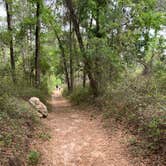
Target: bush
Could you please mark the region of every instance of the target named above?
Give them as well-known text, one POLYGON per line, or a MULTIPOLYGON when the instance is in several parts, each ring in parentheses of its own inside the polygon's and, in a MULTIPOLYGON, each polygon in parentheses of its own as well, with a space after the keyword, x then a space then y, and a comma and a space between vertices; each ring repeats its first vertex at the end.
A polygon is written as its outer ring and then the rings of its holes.
MULTIPOLYGON (((9 149, 11 156, 18 156, 22 158, 25 158, 26 150, 27 152, 28 143, 27 138, 32 137, 35 127, 38 123, 38 117, 36 113, 36 110, 33 109, 28 102, 24 100, 24 98, 21 94, 25 89, 23 86, 19 88, 20 90, 17 89, 12 83, 10 84, 9 85, 10 81, 2 80, 0 82, 0 89, 1 87, 0 94, 0 127, 1 125, 0 132, 0 154, 1 158, 0 161, 0 165, 7 165, 9 155, 7 154, 9 149)), ((29 97, 26 93, 26 98, 30 98, 29 97)))
POLYGON ((66 86, 65 88, 63 88, 62 96, 67 97, 69 97, 70 93, 67 88, 66 86))
MULTIPOLYGON (((141 147, 144 150, 152 153, 160 151, 160 155, 165 153, 164 149, 165 145, 166 133, 166 127, 165 123, 166 119, 166 101, 165 103, 166 96, 165 91, 162 89, 164 85, 161 81, 156 80, 157 77, 150 76, 146 77, 140 76, 135 78, 125 78, 122 82, 110 85, 102 96, 100 96, 94 100, 88 88, 84 89, 80 87, 76 88, 70 96, 71 101, 75 102, 77 104, 84 103, 82 102, 91 104, 94 103, 101 110, 105 110, 103 114, 103 118, 107 119, 110 117, 114 117, 118 121, 123 121, 131 129, 133 129, 132 132, 143 140, 141 147)), ((162 74, 161 80, 165 80, 162 74)))
POLYGON ((40 153, 36 151, 30 151, 28 155, 28 163, 31 165, 37 165, 39 161, 40 155, 40 153))
POLYGON ((143 76, 132 79, 128 79, 122 83, 116 86, 109 87, 109 91, 105 94, 105 98, 104 100, 108 110, 112 113, 109 113, 118 120, 127 122, 127 124, 134 127, 134 133, 139 135, 147 141, 147 146, 143 146, 147 148, 152 152, 156 152, 160 150, 160 151, 164 152, 164 148, 166 135, 165 128, 166 130, 165 122, 166 118, 166 111, 165 113, 166 103, 162 101, 164 101, 165 95, 160 89, 160 84, 158 84, 154 77, 141 77, 143 76))
POLYGON ((69 98, 73 103, 78 104, 85 103, 89 103, 91 101, 92 95, 92 94, 89 90, 89 88, 85 88, 78 86, 80 87, 75 88, 71 94, 70 94, 69 98))
POLYGON ((0 165, 7 165, 7 159, 9 156, 4 152, 9 152, 5 150, 7 149, 10 150, 11 155, 17 155, 22 157, 23 159, 27 148, 27 141, 28 137, 32 137, 35 126, 39 123, 38 118, 36 112, 28 103, 21 99, 5 94, 4 95, 0 97, 0 127, 1 125, 0 132, 0 146, 1 152, 0 150, 0 155, 2 158, 0 160, 0 165))
POLYGON ((48 141, 52 138, 51 137, 48 133, 42 132, 40 133, 38 134, 40 135, 38 135, 40 139, 42 139, 44 141, 48 141))

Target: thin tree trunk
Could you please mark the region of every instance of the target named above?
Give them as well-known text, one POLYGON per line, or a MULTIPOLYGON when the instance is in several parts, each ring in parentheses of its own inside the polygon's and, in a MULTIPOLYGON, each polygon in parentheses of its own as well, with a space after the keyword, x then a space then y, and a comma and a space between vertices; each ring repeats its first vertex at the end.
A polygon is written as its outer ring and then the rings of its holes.
POLYGON ((7 62, 7 55, 6 57, 7 53, 5 46, 2 46, 2 53, 3 57, 1 62, 4 64, 8 63, 7 62))
POLYGON ((35 38, 36 36, 35 42, 36 46, 35 51, 35 85, 37 88, 40 84, 40 7, 41 5, 39 1, 38 0, 36 4, 37 6, 36 13, 36 17, 37 21, 36 23, 36 27, 35 38))
POLYGON ((83 88, 87 87, 86 86, 86 70, 84 65, 83 74, 83 88))
POLYGON ((60 48, 62 57, 64 69, 66 82, 67 84, 68 91, 70 91, 70 83, 69 72, 68 71, 66 58, 65 54, 65 50, 63 46, 63 44, 56 30, 56 29, 54 24, 51 20, 50 23, 54 31, 56 37, 58 41, 59 47, 60 48))
POLYGON ((99 2, 97 2, 96 16, 96 37, 100 37, 100 24, 99 20, 100 12, 99 8, 100 6, 99 2))
POLYGON ((69 9, 71 16, 71 17, 73 24, 74 28, 77 38, 81 52, 82 52, 84 63, 86 67, 86 71, 90 81, 90 86, 93 92, 93 95, 96 96, 98 95, 98 90, 96 81, 93 76, 91 69, 91 62, 90 64, 89 60, 86 55, 84 46, 82 38, 80 31, 78 20, 75 14, 73 7, 72 0, 65 0, 66 2, 67 8, 69 9))
POLYGON ((10 37, 10 57, 11 69, 12 79, 14 83, 16 82, 15 73, 15 63, 14 54, 13 41, 12 26, 12 17, 11 13, 12 9, 12 5, 10 1, 10 5, 9 2, 6 0, 5 1, 6 10, 7 16, 7 22, 8 30, 10 37))
POLYGON ((59 36, 58 37, 58 32, 57 34, 55 27, 54 30, 56 37, 58 41, 59 47, 61 51, 62 58, 64 67, 65 76, 68 89, 69 92, 70 90, 70 81, 69 74, 67 66, 66 56, 65 55, 65 51, 62 43, 59 36))
POLYGON ((64 68, 66 81, 68 89, 69 92, 71 88, 70 82, 69 73, 68 71, 66 58, 64 48, 58 35, 57 36, 58 41, 59 45, 59 49, 60 47, 62 57, 64 68))
POLYGON ((72 28, 71 15, 70 17, 70 90, 73 91, 73 80, 74 82, 73 73, 73 61, 72 48, 72 28))

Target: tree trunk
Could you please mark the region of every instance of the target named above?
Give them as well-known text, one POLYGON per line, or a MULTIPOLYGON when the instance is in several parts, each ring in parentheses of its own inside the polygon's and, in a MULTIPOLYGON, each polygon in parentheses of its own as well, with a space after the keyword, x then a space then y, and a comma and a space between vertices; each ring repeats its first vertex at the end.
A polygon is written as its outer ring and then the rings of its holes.
POLYGON ((56 37, 58 41, 59 47, 60 48, 62 57, 64 69, 66 81, 68 89, 69 92, 70 90, 70 83, 69 74, 67 66, 66 56, 65 55, 65 51, 62 43, 59 36, 58 37, 58 32, 57 34, 55 27, 54 30, 56 37))
POLYGON ((13 41, 12 26, 12 17, 11 13, 12 9, 12 5, 11 3, 9 4, 10 3, 6 0, 5 1, 6 10, 7 16, 7 22, 8 30, 10 37, 10 57, 11 69, 12 79, 14 83, 16 82, 15 73, 15 63, 14 54, 13 41))
POLYGON ((100 21, 99 20, 100 12, 99 8, 100 6, 99 2, 97 2, 96 16, 96 37, 100 37, 100 21))
POLYGON ((90 81, 90 86, 93 92, 93 96, 94 94, 95 98, 98 94, 98 90, 96 82, 96 80, 95 80, 91 70, 91 64, 89 60, 86 55, 84 46, 82 38, 80 31, 78 20, 75 14, 73 7, 72 0, 65 0, 66 2, 67 8, 69 9, 71 16, 71 17, 73 24, 74 28, 77 38, 79 45, 81 51, 83 56, 83 60, 86 67, 86 71, 89 79, 90 81))
POLYGON ((87 87, 86 86, 86 70, 84 65, 83 74, 83 88, 87 87))
POLYGON ((70 90, 72 93, 73 89, 73 83, 74 79, 73 74, 73 61, 72 48, 72 28, 71 15, 70 18, 70 90))
POLYGON ((36 25, 35 40, 36 47, 35 50, 35 86, 38 87, 39 87, 40 83, 40 9, 41 5, 39 1, 36 2, 37 7, 36 12, 36 20, 37 18, 36 25))
POLYGON ((3 57, 1 63, 5 64, 6 66, 7 60, 7 52, 5 46, 2 46, 2 55, 3 57))

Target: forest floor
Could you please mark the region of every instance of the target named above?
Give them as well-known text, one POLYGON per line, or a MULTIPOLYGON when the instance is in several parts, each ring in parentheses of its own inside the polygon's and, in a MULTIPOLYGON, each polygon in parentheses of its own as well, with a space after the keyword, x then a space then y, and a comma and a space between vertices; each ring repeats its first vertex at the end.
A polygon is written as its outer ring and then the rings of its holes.
POLYGON ((107 127, 100 114, 94 116, 95 112, 92 108, 83 108, 79 106, 74 106, 67 100, 62 97, 59 92, 54 92, 51 103, 53 109, 47 118, 42 120, 42 124, 45 126, 46 130, 50 137, 51 138, 45 141, 39 139, 33 140, 31 147, 40 152, 41 156, 39 166, 134 166, 132 165, 142 166, 147 165, 137 160, 133 159, 128 150, 128 146, 127 141, 130 136, 128 132, 120 125, 113 123, 109 122, 111 126, 107 127))

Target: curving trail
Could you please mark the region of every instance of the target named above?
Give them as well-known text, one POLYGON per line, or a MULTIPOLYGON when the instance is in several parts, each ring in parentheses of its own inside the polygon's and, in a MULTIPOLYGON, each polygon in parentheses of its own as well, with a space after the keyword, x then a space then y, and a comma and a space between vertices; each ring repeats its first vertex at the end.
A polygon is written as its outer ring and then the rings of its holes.
POLYGON ((91 113, 87 111, 80 110, 72 105, 57 92, 56 91, 53 95, 51 103, 53 108, 53 110, 49 115, 48 119, 43 119, 42 122, 46 127, 51 137, 49 141, 44 142, 40 140, 34 140, 33 145, 42 153, 41 160, 38 166, 132 166, 131 161, 127 155, 125 151, 125 145, 122 143, 124 135, 122 131, 119 129, 110 136, 105 130, 101 124, 101 120, 97 119, 91 119, 91 113))

